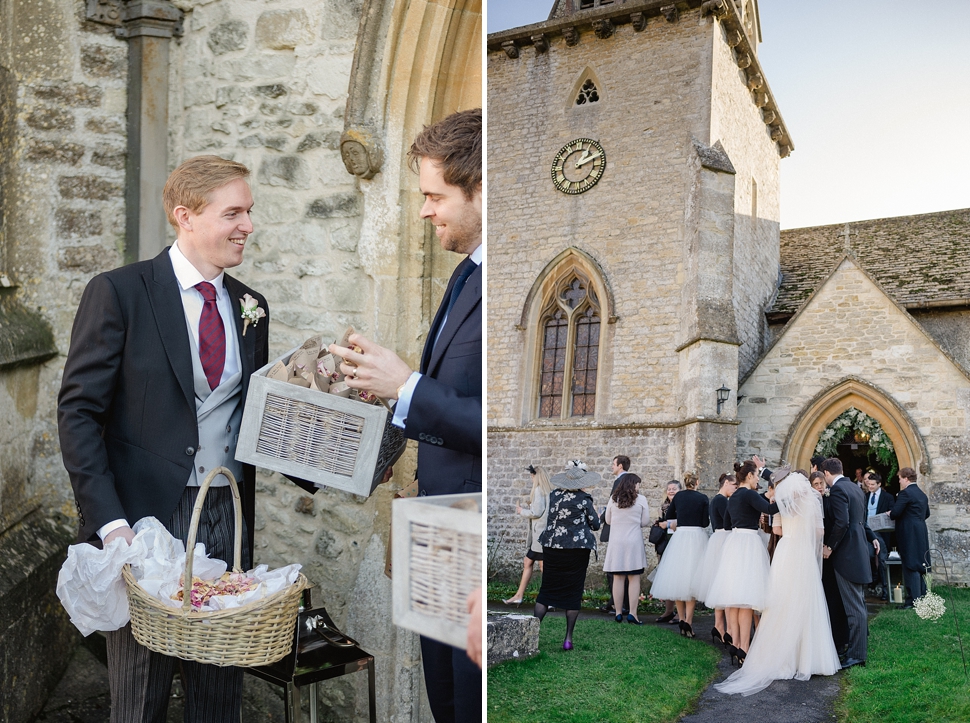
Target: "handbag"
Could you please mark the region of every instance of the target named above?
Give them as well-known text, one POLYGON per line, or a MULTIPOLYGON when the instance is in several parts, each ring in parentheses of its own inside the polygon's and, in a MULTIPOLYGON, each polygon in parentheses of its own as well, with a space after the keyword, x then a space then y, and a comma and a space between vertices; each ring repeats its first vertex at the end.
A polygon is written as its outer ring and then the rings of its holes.
POLYGON ((666 530, 659 526, 659 523, 654 523, 650 529, 648 539, 649 543, 656 546, 666 536, 666 530))

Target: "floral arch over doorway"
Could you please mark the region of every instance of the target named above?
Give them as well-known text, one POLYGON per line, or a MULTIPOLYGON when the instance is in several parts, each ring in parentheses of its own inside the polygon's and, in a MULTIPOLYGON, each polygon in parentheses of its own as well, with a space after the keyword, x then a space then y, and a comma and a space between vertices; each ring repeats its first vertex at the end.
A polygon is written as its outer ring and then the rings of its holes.
POLYGON ((848 377, 818 395, 805 407, 792 426, 783 448, 783 458, 797 468, 808 469, 821 435, 834 421, 852 407, 876 421, 890 441, 895 452, 899 467, 911 467, 923 474, 929 471, 926 448, 920 435, 904 410, 885 392, 857 378, 848 377))

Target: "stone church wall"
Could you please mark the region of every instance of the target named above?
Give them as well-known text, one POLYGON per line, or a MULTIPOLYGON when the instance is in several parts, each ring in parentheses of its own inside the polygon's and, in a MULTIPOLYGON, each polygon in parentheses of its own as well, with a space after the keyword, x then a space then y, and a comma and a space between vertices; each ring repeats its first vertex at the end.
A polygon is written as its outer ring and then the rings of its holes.
POLYGON ((766 125, 725 38, 724 25, 717 23, 714 30, 712 100, 710 144, 720 140, 736 171, 733 275, 734 306, 740 347, 738 353, 739 376, 743 378, 767 347, 767 331, 764 312, 776 289, 779 278, 779 240, 780 218, 779 157, 777 145, 771 139, 766 125))
MULTIPOLYGON (((73 495, 60 458, 56 424, 56 399, 77 303, 90 277, 121 264, 124 230, 125 113, 126 109, 127 44, 102 27, 80 19, 77 3, 66 0, 46 0, 34 3, 17 3, 14 26, 4 29, 0 64, 9 65, 15 99, 12 143, 0 160, 11 180, 4 195, 6 268, 2 270, 18 288, 19 299, 25 307, 36 310, 51 324, 60 355, 32 372, 38 377, 30 383, 32 412, 20 440, 29 446, 29 496, 43 501, 46 508, 74 515, 73 495)), ((14 396, 23 394, 20 382, 14 396)))
POLYGON ((739 410, 738 458, 759 454, 776 464, 780 458, 784 440, 798 415, 815 396, 851 374, 885 392, 906 412, 926 447, 928 469, 918 481, 931 500, 930 543, 943 551, 951 563, 956 563, 958 582, 970 583, 970 571, 966 562, 970 541, 967 512, 970 505, 970 379, 944 355, 931 338, 851 262, 845 262, 792 322, 740 389, 746 397, 739 410))

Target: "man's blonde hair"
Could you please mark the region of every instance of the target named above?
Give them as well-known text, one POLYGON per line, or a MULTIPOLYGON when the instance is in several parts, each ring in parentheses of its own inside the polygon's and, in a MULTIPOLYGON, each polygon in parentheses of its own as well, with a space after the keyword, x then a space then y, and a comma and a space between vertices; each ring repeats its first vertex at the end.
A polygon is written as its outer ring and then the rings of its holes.
POLYGON ((211 192, 238 178, 247 178, 251 172, 244 164, 212 155, 205 155, 192 158, 184 162, 171 173, 163 190, 163 205, 169 223, 178 231, 179 226, 173 214, 174 209, 179 206, 184 206, 197 215, 209 204, 211 192))

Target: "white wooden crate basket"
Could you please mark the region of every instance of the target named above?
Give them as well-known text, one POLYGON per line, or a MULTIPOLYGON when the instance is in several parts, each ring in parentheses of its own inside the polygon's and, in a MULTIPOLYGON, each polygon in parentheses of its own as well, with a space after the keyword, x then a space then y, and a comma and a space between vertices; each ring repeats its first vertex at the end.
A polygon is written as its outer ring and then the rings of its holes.
POLYGON ((311 481, 318 486, 332 487, 363 496, 369 496, 380 481, 386 469, 400 457, 407 445, 403 431, 391 424, 391 415, 382 404, 373 405, 268 378, 267 373, 278 360, 287 363, 297 347, 252 374, 236 451, 236 460, 311 481))
POLYGON ((468 594, 481 585, 482 569, 482 493, 474 493, 397 499, 393 501, 392 544, 393 619, 395 624, 436 640, 462 649, 466 649, 468 616, 466 601, 468 594), (467 504, 469 500, 476 504, 477 511, 452 507, 455 502, 467 504))

